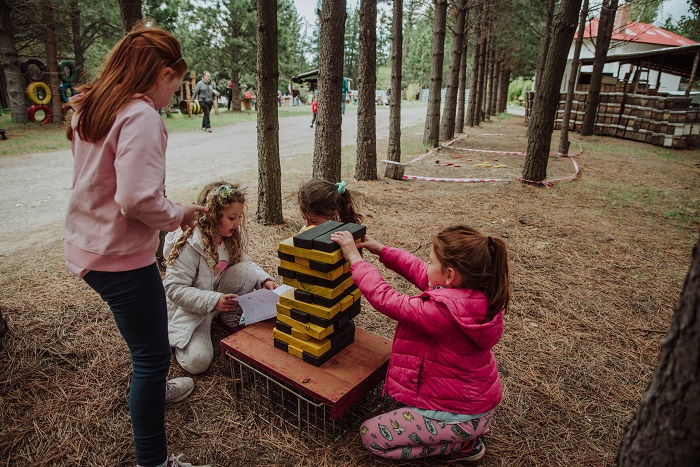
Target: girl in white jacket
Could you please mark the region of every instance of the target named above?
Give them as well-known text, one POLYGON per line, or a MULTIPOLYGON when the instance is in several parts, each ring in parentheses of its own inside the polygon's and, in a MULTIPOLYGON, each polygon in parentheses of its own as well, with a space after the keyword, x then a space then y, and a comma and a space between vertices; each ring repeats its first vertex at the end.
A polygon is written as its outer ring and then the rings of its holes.
POLYGON ((198 204, 208 207, 208 212, 200 214, 197 227, 174 231, 166 236, 164 250, 167 266, 164 284, 168 307, 168 331, 170 344, 175 350, 176 359, 182 368, 193 375, 206 371, 212 360, 214 351, 211 339, 211 325, 214 318, 221 313, 231 313, 237 309, 237 297, 259 288, 275 289, 278 285, 264 270, 246 255, 246 233, 244 221, 245 194, 238 185, 221 181, 207 184, 198 196, 198 204))

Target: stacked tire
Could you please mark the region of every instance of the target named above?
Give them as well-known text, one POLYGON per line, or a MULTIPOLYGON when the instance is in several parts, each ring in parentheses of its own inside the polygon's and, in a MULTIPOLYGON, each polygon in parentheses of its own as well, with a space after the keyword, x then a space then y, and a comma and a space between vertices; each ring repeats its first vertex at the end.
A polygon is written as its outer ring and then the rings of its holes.
MULTIPOLYGON (((52 97, 52 93, 50 88, 47 83, 47 67, 41 60, 32 58, 23 62, 20 67, 27 83, 27 96, 32 104, 28 109, 28 114, 31 121, 42 124, 50 123, 52 115, 50 104, 52 97)), ((58 63, 60 82, 60 96, 63 103, 62 112, 64 117, 70 109, 69 100, 74 93, 74 89, 73 84, 77 76, 74 62, 66 60, 58 63)))

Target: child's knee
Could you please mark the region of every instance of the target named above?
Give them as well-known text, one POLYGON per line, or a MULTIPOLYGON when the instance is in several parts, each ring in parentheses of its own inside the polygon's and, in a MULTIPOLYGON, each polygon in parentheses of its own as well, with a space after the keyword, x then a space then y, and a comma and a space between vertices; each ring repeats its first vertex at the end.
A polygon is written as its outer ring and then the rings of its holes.
POLYGON ((194 375, 203 373, 208 369, 213 359, 213 352, 208 352, 203 349, 194 352, 189 349, 176 349, 175 354, 179 365, 187 372, 194 375))

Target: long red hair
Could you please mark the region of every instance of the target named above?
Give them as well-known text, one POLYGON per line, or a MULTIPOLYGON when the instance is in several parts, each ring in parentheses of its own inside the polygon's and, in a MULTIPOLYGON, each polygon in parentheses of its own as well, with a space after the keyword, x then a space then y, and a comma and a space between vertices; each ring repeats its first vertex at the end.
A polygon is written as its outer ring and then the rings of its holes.
POLYGON ((444 268, 451 267, 460 274, 462 281, 459 287, 483 292, 488 298, 487 320, 491 320, 498 312, 507 310, 509 303, 510 296, 508 272, 508 258, 506 244, 501 239, 484 235, 471 227, 460 225, 445 228, 433 238, 433 245, 435 256, 444 268))
MULTIPOLYGON (((132 30, 119 41, 104 60, 97 75, 88 83, 78 88, 79 94, 70 102, 76 112, 78 120, 76 131, 82 140, 94 143, 105 137, 120 111, 130 103, 134 94, 147 94, 155 90, 159 83, 158 78, 164 67, 171 67, 177 76, 183 76, 187 69, 187 63, 183 58, 180 45, 177 39, 169 33, 156 27, 138 27, 132 30)), ((67 138, 73 140, 73 129, 69 126, 67 130, 67 138)))

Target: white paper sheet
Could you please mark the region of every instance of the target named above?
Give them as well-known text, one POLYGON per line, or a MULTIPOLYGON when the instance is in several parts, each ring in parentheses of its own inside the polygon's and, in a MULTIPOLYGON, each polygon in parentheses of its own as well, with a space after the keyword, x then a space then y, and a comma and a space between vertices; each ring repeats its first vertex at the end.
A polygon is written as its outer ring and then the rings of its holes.
POLYGON ((255 323, 261 321, 275 317, 277 313, 276 304, 279 300, 279 296, 288 290, 293 288, 287 285, 281 285, 273 290, 263 289, 259 289, 247 294, 239 296, 236 300, 241 307, 243 311, 241 319, 241 324, 250 325, 255 323))

